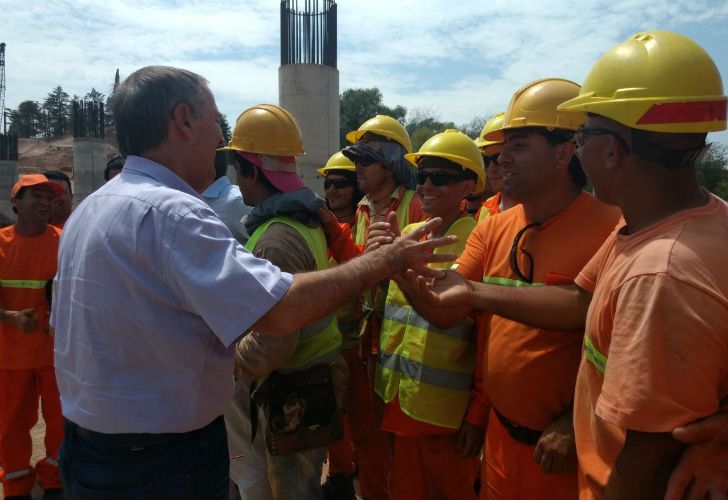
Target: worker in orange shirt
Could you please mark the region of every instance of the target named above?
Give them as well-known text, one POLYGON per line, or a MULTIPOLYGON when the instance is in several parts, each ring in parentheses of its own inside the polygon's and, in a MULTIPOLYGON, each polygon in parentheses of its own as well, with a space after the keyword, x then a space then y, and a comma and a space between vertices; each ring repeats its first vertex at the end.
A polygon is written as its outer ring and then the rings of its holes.
MULTIPOLYGON (((346 137, 352 144, 341 152, 355 164, 358 187, 365 195, 357 206, 355 232, 347 225, 339 225, 327 210, 321 213, 323 226, 331 253, 337 262, 341 263, 364 252, 370 223, 384 221, 389 213, 395 212, 400 227, 426 219, 420 199, 415 195, 416 171, 403 156, 412 152, 411 140, 404 127, 395 119, 384 115, 378 115, 363 123, 357 130, 349 132, 346 137)), ((379 343, 379 336, 387 282, 365 292, 363 299, 363 318, 360 327, 360 361, 350 373, 350 391, 357 395, 348 409, 351 436, 358 467, 358 477, 362 496, 376 500, 389 498, 388 487, 390 456, 389 437, 379 429, 379 409, 373 407, 375 401, 371 384, 379 343)))
POLYGON ((591 70, 579 95, 561 105, 564 112, 589 113, 585 125, 578 131, 579 155, 600 200, 621 207, 625 220, 576 279, 577 286, 592 293, 585 329, 584 352, 577 382, 574 413, 582 498, 655 498, 664 496, 669 476, 684 446, 670 435, 672 429, 716 412, 728 392, 728 274, 724 253, 728 240, 728 204, 699 186, 694 165, 706 149, 706 134, 726 129, 726 102, 721 77, 712 59, 698 44, 680 34, 666 31, 651 31, 636 34, 603 55, 591 70))
MULTIPOLYGON (((330 157, 325 166, 316 171, 324 177, 324 185, 327 207, 340 223, 346 224, 355 232, 357 206, 364 194, 358 189, 354 163, 338 151, 330 157)), ((356 469, 350 433, 349 414, 345 414, 343 419, 344 429, 344 438, 339 442, 328 449, 328 475, 322 487, 324 500, 346 500, 355 498, 353 479, 356 469)), ((359 352, 359 325, 361 317, 361 307, 359 298, 355 298, 337 310, 337 320, 342 339, 342 348, 341 355, 346 362, 351 376, 361 374, 359 352)), ((344 408, 355 405, 354 401, 358 395, 352 389, 361 384, 348 384, 344 398, 344 408)))
POLYGON ((505 113, 501 112, 493 116, 485 125, 479 136, 475 141, 482 153, 486 168, 487 177, 491 190, 494 194, 484 201, 475 214, 475 218, 479 221, 491 215, 497 214, 514 206, 516 202, 503 193, 503 170, 497 159, 504 148, 502 140, 489 140, 485 139, 486 135, 492 134, 502 129, 505 113))
MULTIPOLYGON (((394 434, 392 470, 390 480, 390 497, 400 499, 476 499, 474 485, 483 438, 484 429, 465 422, 464 417, 469 404, 476 358, 476 334, 473 322, 469 319, 449 329, 441 329, 430 324, 413 310, 404 290, 394 281, 390 281, 386 301, 375 380, 375 392, 386 404, 381 428, 394 434)), ((458 242, 437 251, 459 255, 477 222, 462 209, 461 201, 467 194, 484 190, 485 174, 482 155, 473 141, 460 131, 448 130, 430 138, 417 153, 405 155, 418 169, 418 193, 429 216, 442 218, 443 223, 436 233, 425 236, 458 235, 458 242)), ((382 225, 397 234, 396 217, 390 217, 390 224, 373 224, 370 229, 370 246, 375 245, 382 225)), ((421 222, 409 225, 402 229, 402 235, 421 227, 421 222)))
MULTIPOLYGON (((504 170, 503 192, 520 204, 509 210, 481 221, 469 238, 465 250, 443 284, 483 282, 504 293, 512 290, 570 284, 611 232, 619 219, 619 211, 601 203, 581 190, 587 180, 576 157, 573 135, 586 118, 584 114, 556 111, 559 104, 578 95, 579 85, 566 80, 551 78, 532 82, 515 93, 504 118, 503 128, 485 139, 504 139, 503 150, 498 159, 504 170)), ((482 476, 481 498, 576 498, 578 493, 573 429, 571 419, 574 389, 581 351, 581 335, 575 332, 532 328, 501 315, 499 310, 480 314, 481 338, 486 338, 483 366, 485 391, 492 403, 486 438, 482 476)), ((445 307, 416 307, 419 313, 440 327, 452 326, 476 310, 468 300, 445 307)))
POLYGON ((606 53, 591 70, 579 95, 560 105, 563 112, 589 113, 585 125, 578 130, 579 155, 599 198, 623 209, 624 219, 570 286, 500 291, 493 286, 458 279, 451 272, 446 279, 422 286, 434 307, 441 308, 464 304, 477 310, 491 310, 541 328, 578 329, 586 325, 583 354, 577 381, 574 414, 582 498, 725 498, 728 493, 728 417, 728 277, 722 254, 728 240, 728 205, 702 188, 696 178, 695 163, 705 150, 707 133, 726 129, 727 101, 719 72, 709 55, 691 39, 673 32, 652 31, 635 34, 606 53))
POLYGON ((64 187, 40 174, 23 175, 11 190, 11 201, 18 220, 15 224, 0 230, 0 460, 4 468, 3 486, 5 498, 28 498, 37 478, 45 492, 44 499, 62 498, 61 483, 58 468, 58 452, 63 436, 63 423, 59 396, 53 365, 53 339, 49 333, 48 320, 49 303, 46 297, 46 286, 56 275, 58 247, 61 230, 49 224, 52 203, 64 195, 64 187), (46 428, 45 443, 46 457, 38 462, 33 469, 30 464, 32 445, 30 431, 37 421, 39 397, 46 428))

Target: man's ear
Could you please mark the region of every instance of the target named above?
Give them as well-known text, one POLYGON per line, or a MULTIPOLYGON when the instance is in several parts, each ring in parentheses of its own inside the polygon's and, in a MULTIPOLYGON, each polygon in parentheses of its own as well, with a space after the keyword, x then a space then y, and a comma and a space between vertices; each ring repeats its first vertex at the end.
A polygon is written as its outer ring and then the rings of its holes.
POLYGON ((569 140, 564 142, 557 145, 556 152, 556 163, 558 167, 568 169, 571 159, 575 155, 576 151, 576 146, 573 141, 569 140))
POLYGON ((171 127, 181 138, 188 139, 192 137, 192 119, 193 115, 192 110, 189 104, 185 102, 180 102, 173 108, 170 124, 171 127))
POLYGON ((607 146, 603 150, 603 156, 602 160, 605 168, 614 170, 613 169, 617 168, 627 155, 623 145, 616 137, 609 135, 608 137, 607 146))

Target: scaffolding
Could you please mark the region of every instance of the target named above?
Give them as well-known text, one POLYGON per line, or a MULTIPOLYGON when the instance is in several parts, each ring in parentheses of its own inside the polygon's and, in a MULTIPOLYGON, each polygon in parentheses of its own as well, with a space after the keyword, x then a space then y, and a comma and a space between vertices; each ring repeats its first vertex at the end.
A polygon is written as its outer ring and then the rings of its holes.
POLYGON ((284 0, 280 2, 281 16, 281 65, 298 64, 315 64, 328 66, 333 68, 337 68, 337 6, 334 0, 284 0))

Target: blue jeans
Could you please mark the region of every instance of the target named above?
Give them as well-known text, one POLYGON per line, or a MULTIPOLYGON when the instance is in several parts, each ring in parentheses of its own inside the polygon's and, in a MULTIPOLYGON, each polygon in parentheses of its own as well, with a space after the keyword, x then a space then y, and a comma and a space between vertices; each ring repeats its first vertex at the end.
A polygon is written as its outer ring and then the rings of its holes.
POLYGON ((90 432, 69 421, 65 422, 64 432, 65 438, 59 456, 61 476, 66 495, 75 500, 227 500, 229 485, 229 457, 223 417, 218 417, 215 421, 201 429, 182 434, 128 434, 110 435, 90 432))

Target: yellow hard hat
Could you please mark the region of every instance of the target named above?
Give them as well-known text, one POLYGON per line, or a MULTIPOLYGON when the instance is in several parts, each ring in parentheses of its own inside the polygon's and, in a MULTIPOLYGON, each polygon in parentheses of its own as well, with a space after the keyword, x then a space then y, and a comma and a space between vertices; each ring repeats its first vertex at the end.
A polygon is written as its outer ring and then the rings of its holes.
POLYGON ((297 124, 291 113, 279 106, 268 104, 260 104, 243 111, 238 117, 230 140, 227 146, 218 150, 230 150, 277 156, 297 156, 304 155, 303 140, 297 124))
POLYGON ((504 130, 527 127, 541 127, 550 130, 559 129, 563 130, 574 131, 585 122, 586 113, 575 113, 557 110, 558 105, 577 96, 579 92, 580 86, 572 81, 558 78, 547 78, 534 81, 523 87, 514 94, 510 102, 504 118, 503 127, 499 130, 495 130, 486 134, 485 139, 491 141, 504 141, 504 130))
POLYGON ((417 153, 410 153, 403 156, 416 167, 419 160, 426 156, 443 158, 453 162, 468 170, 474 172, 477 176, 477 182, 474 192, 480 192, 484 190, 486 177, 484 163, 480 149, 476 146, 475 142, 465 134, 455 129, 450 129, 435 135, 426 141, 417 153))
POLYGON ((578 96, 560 105, 560 110, 594 113, 611 119, 632 128, 656 132, 675 133, 696 133, 726 130, 726 115, 727 99, 723 92, 721 76, 712 59, 700 46, 685 36, 669 31, 649 31, 635 34, 603 55, 590 71, 578 96))
POLYGON ((485 154, 490 156, 502 152, 502 147, 503 141, 489 140, 483 139, 487 134, 501 129, 503 125, 505 114, 505 112, 499 112, 489 119, 484 126, 481 132, 474 142, 481 150, 485 154))
POLYGON ((329 170, 342 170, 355 171, 355 167, 354 163, 340 152, 338 152, 331 156, 324 167, 317 169, 317 172, 324 177, 329 170))
POLYGON ((407 153, 412 153, 412 144, 408 133, 398 120, 386 115, 376 115, 376 116, 364 122, 359 128, 346 134, 346 139, 353 144, 360 140, 365 133, 370 132, 383 136, 400 144, 405 149, 407 153))

